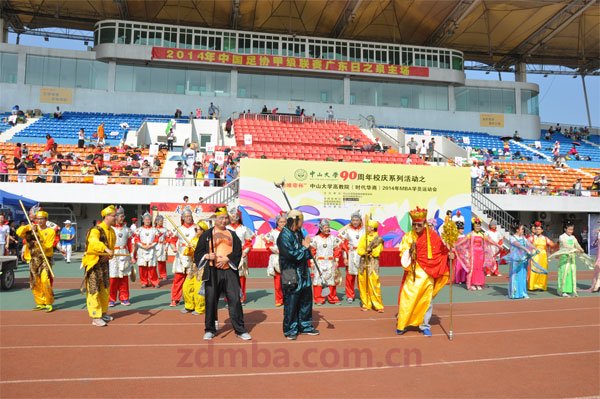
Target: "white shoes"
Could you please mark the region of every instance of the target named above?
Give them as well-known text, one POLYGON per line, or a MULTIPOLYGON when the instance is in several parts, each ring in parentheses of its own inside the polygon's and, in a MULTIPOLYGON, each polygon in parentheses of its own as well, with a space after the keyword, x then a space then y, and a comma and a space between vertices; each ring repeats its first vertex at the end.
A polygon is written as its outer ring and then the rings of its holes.
POLYGON ((215 336, 215 334, 211 332, 206 332, 204 335, 203 339, 208 341, 213 339, 215 336))
POLYGON ((236 335, 237 337, 243 340, 248 341, 252 339, 249 333, 245 332, 247 333, 237 334, 236 335))
POLYGON ((98 327, 103 327, 107 326, 107 324, 103 319, 99 318, 95 318, 93 319, 92 320, 92 325, 98 327))

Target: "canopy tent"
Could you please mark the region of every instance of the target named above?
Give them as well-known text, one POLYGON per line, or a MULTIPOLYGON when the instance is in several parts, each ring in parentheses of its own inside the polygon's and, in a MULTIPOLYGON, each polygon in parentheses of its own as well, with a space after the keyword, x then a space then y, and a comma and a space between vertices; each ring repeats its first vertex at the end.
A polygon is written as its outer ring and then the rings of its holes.
POLYGON ((4 190, 0 190, 0 205, 7 205, 20 207, 19 201, 22 201, 25 207, 29 208, 34 206, 39 202, 34 200, 21 196, 8 192, 4 190))

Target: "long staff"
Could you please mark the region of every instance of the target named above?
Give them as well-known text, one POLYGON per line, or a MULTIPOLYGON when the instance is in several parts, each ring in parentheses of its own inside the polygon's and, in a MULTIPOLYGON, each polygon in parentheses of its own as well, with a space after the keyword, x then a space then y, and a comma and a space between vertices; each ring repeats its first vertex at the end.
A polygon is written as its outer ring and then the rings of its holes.
POLYGON ((189 240, 187 238, 181 231, 179 228, 170 217, 168 214, 164 214, 165 217, 171 224, 175 229, 181 238, 185 241, 188 246, 193 247, 193 246, 189 240))
POLYGON ((35 231, 34 226, 29 218, 28 213, 22 201, 20 199, 19 202, 29 225, 41 252, 44 258, 47 267, 50 274, 52 278, 54 278, 54 274, 50 263, 48 259, 45 254, 44 250, 35 231))
MULTIPOLYGON (((442 233, 442 239, 446 244, 450 252, 454 251, 455 245, 458 239, 458 230, 455 223, 451 220, 447 220, 444 224, 444 229, 442 233)), ((454 259, 449 259, 449 278, 450 282, 449 297, 449 319, 449 327, 448 338, 451 342, 453 339, 453 284, 452 280, 454 275, 453 271, 454 265, 454 259)))
POLYGON ((450 302, 449 311, 449 327, 448 338, 451 342, 453 339, 453 284, 452 279, 454 275, 453 272, 454 263, 454 259, 450 259, 449 266, 450 279, 449 298, 449 304, 450 302))
MULTIPOLYGON (((274 185, 281 190, 282 193, 291 212, 293 209, 285 191, 284 186, 285 182, 281 181, 280 183, 275 182, 274 185)), ((311 251, 309 251, 310 257, 314 264, 316 269, 321 277, 321 284, 323 286, 325 285, 325 281, 322 277, 323 276, 320 268, 315 257, 313 256, 311 251)), ((300 232, 302 236, 303 239, 304 237, 302 233, 300 229, 300 232)))

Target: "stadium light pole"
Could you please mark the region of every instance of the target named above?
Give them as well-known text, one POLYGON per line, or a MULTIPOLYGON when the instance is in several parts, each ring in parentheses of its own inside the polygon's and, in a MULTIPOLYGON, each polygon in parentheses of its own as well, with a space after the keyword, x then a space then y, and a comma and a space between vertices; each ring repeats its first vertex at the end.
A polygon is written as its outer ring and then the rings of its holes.
POLYGON ((587 113, 588 123, 588 128, 591 129, 592 125, 590 111, 588 98, 586 85, 585 80, 585 74, 581 72, 581 78, 583 89, 584 96, 586 109, 587 113))

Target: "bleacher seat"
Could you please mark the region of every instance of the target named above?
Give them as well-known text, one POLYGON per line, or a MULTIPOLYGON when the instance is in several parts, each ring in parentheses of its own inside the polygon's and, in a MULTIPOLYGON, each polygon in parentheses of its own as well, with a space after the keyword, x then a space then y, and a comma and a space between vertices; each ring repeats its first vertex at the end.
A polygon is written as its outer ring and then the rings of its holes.
MULTIPOLYGON (((336 123, 316 122, 290 123, 260 119, 239 119, 234 122, 236 145, 231 149, 236 153, 245 152, 251 158, 259 158, 264 157, 278 159, 319 160, 323 161, 328 160, 354 162, 363 162, 367 160, 374 163, 399 163, 424 164, 423 160, 417 156, 411 156, 409 162, 407 155, 398 153, 384 152, 361 151, 357 149, 353 151, 346 150, 338 147, 355 145, 356 149, 361 147, 374 144, 358 127, 342 122, 336 123), (252 135, 252 145, 244 145, 244 137, 247 133, 252 135)), ((216 149, 224 149, 223 146, 216 149)))

